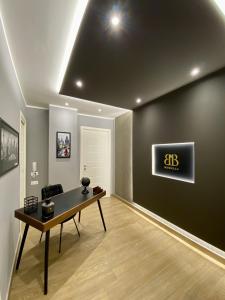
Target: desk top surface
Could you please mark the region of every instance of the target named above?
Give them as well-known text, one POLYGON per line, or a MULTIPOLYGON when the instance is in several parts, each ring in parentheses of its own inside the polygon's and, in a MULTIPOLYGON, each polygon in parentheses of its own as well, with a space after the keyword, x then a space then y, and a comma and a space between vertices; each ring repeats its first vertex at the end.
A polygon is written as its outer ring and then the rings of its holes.
MULTIPOLYGON (((42 205, 41 207, 42 201, 38 202, 38 206, 37 211, 32 213, 28 214, 24 212, 24 208, 22 208, 15 210, 15 217, 25 222, 32 220, 31 225, 35 224, 39 224, 40 229, 36 226, 33 226, 40 230, 47 226, 54 223, 56 224, 62 222, 66 217, 70 217, 74 213, 75 213, 81 209, 96 201, 105 195, 105 191, 104 191, 97 195, 93 195, 93 189, 88 187, 89 193, 85 195, 81 193, 83 187, 80 187, 61 194, 55 196, 50 199, 55 203, 54 211, 54 215, 51 219, 47 220, 43 220, 42 215, 42 205), (41 226, 42 223, 43 228, 41 226)), ((49 226, 52 227, 54 226, 49 226)))

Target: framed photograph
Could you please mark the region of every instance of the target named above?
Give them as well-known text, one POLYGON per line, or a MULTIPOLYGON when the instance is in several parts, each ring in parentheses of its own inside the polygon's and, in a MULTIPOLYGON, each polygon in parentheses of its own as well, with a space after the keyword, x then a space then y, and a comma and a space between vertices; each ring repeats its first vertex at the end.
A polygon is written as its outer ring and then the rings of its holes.
POLYGON ((19 165, 19 133, 10 126, 3 120, 0 117, 0 152, 1 150, 0 159, 0 176, 1 176, 19 165))
POLYGON ((56 135, 56 158, 70 158, 71 154, 71 133, 69 132, 57 132, 56 135))

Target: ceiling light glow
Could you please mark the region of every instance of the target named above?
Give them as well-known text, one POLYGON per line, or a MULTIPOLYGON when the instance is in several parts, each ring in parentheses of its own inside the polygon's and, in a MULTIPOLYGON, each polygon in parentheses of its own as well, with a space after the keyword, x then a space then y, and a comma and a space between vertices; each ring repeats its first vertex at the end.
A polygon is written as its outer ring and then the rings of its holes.
POLYGON ((114 27, 118 27, 120 23, 120 17, 116 15, 114 15, 113 17, 112 15, 111 22, 112 26, 114 27))
POLYGON ((200 73, 200 69, 196 67, 197 68, 192 69, 191 73, 191 77, 192 75, 193 77, 198 75, 200 73))
POLYGON ((223 0, 214 0, 216 4, 222 12, 225 16, 225 1, 223 0))
POLYGON ((75 45, 76 40, 81 23, 88 4, 89 0, 79 0, 78 5, 75 1, 76 8, 74 13, 74 17, 72 22, 70 31, 67 39, 66 46, 61 66, 60 65, 60 70, 58 80, 56 86, 56 92, 59 93, 62 85, 65 74, 67 67, 72 51, 72 50, 75 45))
POLYGON ((136 104, 137 102, 138 104, 142 102, 142 99, 141 98, 137 98, 136 100, 136 104))
POLYGON ((65 106, 69 106, 69 103, 67 102, 66 101, 65 106))
POLYGON ((100 108, 99 107, 98 112, 102 112, 102 109, 100 108))
POLYGON ((83 86, 83 82, 81 80, 77 80, 76 82, 76 86, 80 88, 84 87, 83 86))

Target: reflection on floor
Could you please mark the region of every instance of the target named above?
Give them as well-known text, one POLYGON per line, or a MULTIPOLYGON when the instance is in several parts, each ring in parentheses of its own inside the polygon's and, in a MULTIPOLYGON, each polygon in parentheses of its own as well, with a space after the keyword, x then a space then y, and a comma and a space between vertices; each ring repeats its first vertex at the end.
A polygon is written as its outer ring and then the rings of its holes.
POLYGON ((62 245, 62 254, 58 253, 59 232, 60 226, 55 227, 51 232, 50 249, 49 284, 49 292, 47 296, 43 296, 43 261, 44 243, 39 244, 40 233, 34 229, 30 230, 21 263, 19 272, 14 274, 10 297, 10 300, 30 299, 34 300, 45 299, 64 300, 68 299, 91 300, 118 300, 122 299, 135 300, 151 299, 158 300, 168 299, 181 300, 192 300, 225 299, 225 271, 194 252, 129 209, 121 202, 114 198, 106 198, 101 200, 108 232, 104 232, 96 203, 82 211, 82 216, 80 228, 81 238, 78 238, 73 221, 65 224, 62 245))

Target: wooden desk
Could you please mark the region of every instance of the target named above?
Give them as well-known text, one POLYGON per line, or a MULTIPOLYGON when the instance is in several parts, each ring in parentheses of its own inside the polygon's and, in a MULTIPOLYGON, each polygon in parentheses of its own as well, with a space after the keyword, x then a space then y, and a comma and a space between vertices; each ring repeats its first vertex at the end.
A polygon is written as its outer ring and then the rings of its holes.
POLYGON ((89 193, 84 196, 81 192, 83 188, 78 188, 53 197, 52 198, 55 204, 54 215, 50 220, 44 221, 42 218, 42 211, 41 202, 38 203, 38 208, 36 212, 29 214, 24 213, 24 208, 19 209, 15 210, 15 217, 20 220, 26 223, 21 243, 16 265, 16 270, 18 270, 28 230, 30 225, 31 226, 43 232, 46 232, 45 241, 44 278, 44 294, 47 294, 48 290, 48 267, 49 247, 50 229, 55 226, 59 224, 76 213, 80 211, 91 204, 97 201, 104 229, 106 232, 106 228, 104 220, 100 202, 100 198, 106 195, 105 191, 93 196, 93 190, 88 187, 89 193))

